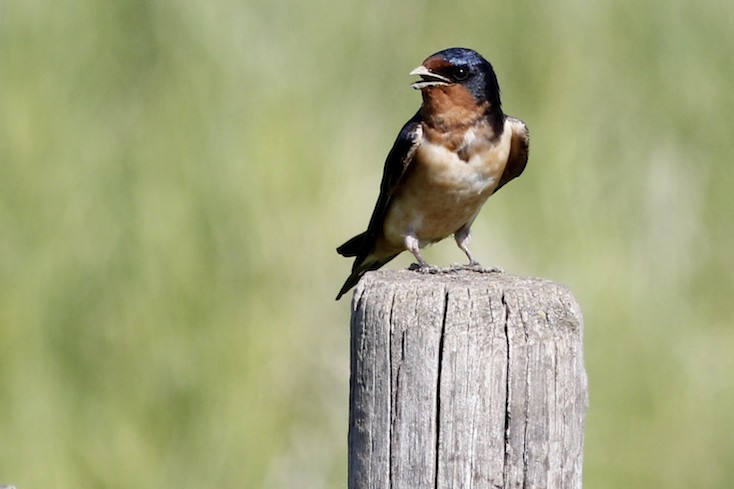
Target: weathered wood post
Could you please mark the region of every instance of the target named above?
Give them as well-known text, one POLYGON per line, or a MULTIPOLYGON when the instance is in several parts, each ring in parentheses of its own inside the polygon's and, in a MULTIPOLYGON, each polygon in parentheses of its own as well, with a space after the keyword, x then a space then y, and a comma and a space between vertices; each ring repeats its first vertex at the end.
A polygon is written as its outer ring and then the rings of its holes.
POLYGON ((582 344, 583 322, 579 307, 568 288, 549 281, 500 273, 480 273, 468 270, 426 275, 408 271, 385 270, 367 274, 357 287, 352 304, 348 484, 349 489, 494 488, 581 488, 584 418, 587 405, 587 380, 584 368, 582 344))

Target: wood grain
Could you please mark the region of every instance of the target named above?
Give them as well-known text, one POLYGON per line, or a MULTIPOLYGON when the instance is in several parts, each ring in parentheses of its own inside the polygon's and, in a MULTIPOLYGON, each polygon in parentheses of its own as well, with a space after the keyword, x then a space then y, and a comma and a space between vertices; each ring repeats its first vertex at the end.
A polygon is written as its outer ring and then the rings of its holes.
POLYGON ((587 403, 587 380, 583 363, 583 321, 578 304, 567 287, 547 280, 505 274, 458 270, 427 274, 404 270, 384 270, 367 274, 356 288, 352 304, 349 451, 348 488, 580 488, 583 453, 583 426, 587 403))

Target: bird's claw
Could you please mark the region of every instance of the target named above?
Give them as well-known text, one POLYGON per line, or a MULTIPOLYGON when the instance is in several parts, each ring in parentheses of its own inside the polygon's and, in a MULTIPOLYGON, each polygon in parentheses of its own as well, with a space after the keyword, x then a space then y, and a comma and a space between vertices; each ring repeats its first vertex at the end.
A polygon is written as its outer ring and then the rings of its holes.
POLYGON ((409 270, 414 271, 421 273, 428 274, 436 274, 441 272, 441 269, 437 267, 428 264, 412 263, 408 268, 409 270))
POLYGON ((467 264, 458 264, 452 265, 452 268, 457 271, 463 270, 472 271, 479 273, 504 273, 504 269, 497 267, 491 267, 487 268, 483 267, 478 261, 473 261, 467 264))
POLYGON ((426 274, 435 274, 454 273, 466 270, 481 273, 505 273, 504 269, 497 267, 484 268, 479 262, 474 261, 467 264, 452 264, 451 266, 443 268, 434 266, 429 264, 412 263, 408 268, 408 270, 426 274))

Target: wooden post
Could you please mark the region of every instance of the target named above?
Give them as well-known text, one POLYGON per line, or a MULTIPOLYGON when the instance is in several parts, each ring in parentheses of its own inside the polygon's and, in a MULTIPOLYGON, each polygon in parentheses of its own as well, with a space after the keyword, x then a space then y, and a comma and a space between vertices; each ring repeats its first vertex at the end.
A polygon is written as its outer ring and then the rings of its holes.
POLYGON ((492 488, 581 488, 584 418, 587 406, 587 380, 583 363, 582 337, 583 321, 579 307, 567 287, 545 280, 500 273, 484 273, 466 270, 427 274, 404 270, 384 270, 367 274, 357 287, 352 304, 348 484, 349 489, 492 488))

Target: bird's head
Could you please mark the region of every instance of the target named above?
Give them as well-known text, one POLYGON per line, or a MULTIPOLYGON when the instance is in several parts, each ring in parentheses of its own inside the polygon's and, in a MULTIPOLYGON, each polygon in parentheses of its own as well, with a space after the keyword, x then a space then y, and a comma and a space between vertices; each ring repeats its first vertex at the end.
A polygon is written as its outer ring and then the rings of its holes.
POLYGON ((420 80, 410 84, 413 88, 421 90, 424 96, 424 100, 440 92, 456 99, 468 93, 477 105, 488 103, 491 108, 500 109, 500 91, 496 75, 491 64, 478 53, 473 50, 465 48, 450 48, 431 55, 419 66, 409 73, 420 76, 420 80))

